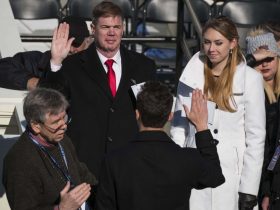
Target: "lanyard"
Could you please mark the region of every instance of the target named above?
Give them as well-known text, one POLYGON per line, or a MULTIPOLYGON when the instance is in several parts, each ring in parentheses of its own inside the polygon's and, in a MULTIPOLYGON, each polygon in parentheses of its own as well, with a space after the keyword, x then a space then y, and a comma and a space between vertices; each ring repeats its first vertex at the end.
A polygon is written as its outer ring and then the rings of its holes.
POLYGON ((48 152, 46 148, 37 141, 36 140, 32 134, 32 133, 29 132, 29 136, 33 143, 38 146, 41 151, 47 155, 50 159, 52 164, 62 173, 66 180, 70 182, 71 186, 71 187, 75 186, 71 179, 71 177, 68 170, 68 166, 66 156, 63 148, 60 143, 58 143, 59 149, 60 152, 62 156, 67 169, 66 171, 64 170, 63 169, 55 158, 48 152))

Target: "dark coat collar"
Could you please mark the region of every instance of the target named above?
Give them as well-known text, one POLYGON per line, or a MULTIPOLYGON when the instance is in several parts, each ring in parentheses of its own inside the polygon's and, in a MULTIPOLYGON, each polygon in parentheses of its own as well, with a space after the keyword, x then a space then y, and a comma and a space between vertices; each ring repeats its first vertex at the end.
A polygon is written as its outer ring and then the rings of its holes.
POLYGON ((163 131, 142 131, 137 134, 136 139, 134 142, 152 141, 163 142, 172 142, 174 143, 170 137, 163 131))
MULTIPOLYGON (((113 98, 111 94, 107 80, 107 76, 104 69, 102 64, 98 56, 95 43, 94 43, 90 45, 88 49, 84 51, 85 52, 81 54, 81 59, 83 63, 83 68, 92 79, 96 81, 96 82, 104 91, 107 96, 112 100, 113 100, 113 98)), ((128 87, 130 87, 130 83, 131 71, 133 69, 133 65, 131 60, 129 56, 128 50, 122 46, 120 47, 120 51, 122 62, 122 74, 120 82, 115 98, 115 100, 120 96, 118 95, 124 91, 126 92, 128 87)))

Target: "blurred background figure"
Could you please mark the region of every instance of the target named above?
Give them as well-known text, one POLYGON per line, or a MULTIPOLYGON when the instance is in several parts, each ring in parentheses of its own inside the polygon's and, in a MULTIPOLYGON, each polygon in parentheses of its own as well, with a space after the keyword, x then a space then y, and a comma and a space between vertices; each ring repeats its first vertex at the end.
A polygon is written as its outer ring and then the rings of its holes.
MULTIPOLYGON (((35 88, 38 84, 44 80, 46 72, 49 67, 52 55, 51 51, 47 51, 43 53, 39 51, 29 51, 18 53, 12 57, 8 57, 0 59, 0 87, 11 89, 20 90, 31 90, 35 88)), ((74 37, 75 38, 73 42, 69 51, 69 55, 73 54, 86 49, 90 45, 92 41, 85 21, 81 18, 68 16, 61 21, 69 24, 69 36, 70 38, 74 37)))
POLYGON ((280 23, 275 21, 272 22, 272 21, 269 22, 263 25, 263 28, 269 32, 273 33, 279 49, 280 47, 280 23))
POLYGON ((275 150, 279 143, 277 141, 277 132, 279 128, 279 113, 280 77, 280 64, 279 60, 280 56, 280 50, 273 34, 268 32, 264 27, 258 27, 252 30, 251 30, 246 39, 247 43, 247 59, 250 55, 255 58, 249 61, 250 65, 263 75, 265 95, 266 121, 266 136, 263 168, 259 194, 260 203, 261 203, 260 207, 265 210, 272 209, 279 209, 279 205, 277 208, 275 206, 277 202, 276 198, 280 188, 280 185, 275 182, 275 178, 280 179, 277 176, 278 167, 267 169, 270 163, 275 150))

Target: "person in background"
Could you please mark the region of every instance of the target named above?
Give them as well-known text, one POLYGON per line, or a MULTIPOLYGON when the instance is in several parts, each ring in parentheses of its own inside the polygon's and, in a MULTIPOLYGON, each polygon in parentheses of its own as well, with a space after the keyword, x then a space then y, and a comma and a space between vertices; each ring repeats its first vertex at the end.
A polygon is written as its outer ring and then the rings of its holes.
POLYGON ((137 96, 137 103, 136 116, 140 129, 140 133, 126 146, 110 153, 105 157, 100 174, 100 180, 97 192, 96 201, 96 210, 114 209, 123 210, 134 210, 138 209, 153 210, 189 209, 189 200, 191 189, 196 188, 200 189, 208 187, 216 187, 225 181, 220 165, 216 147, 218 141, 213 138, 207 124, 208 115, 207 110, 206 99, 202 94, 201 90, 194 90, 193 93, 191 109, 186 108, 188 118, 193 122, 197 129, 196 138, 198 149, 188 148, 181 148, 173 142, 171 138, 164 132, 164 126, 172 117, 171 109, 173 102, 173 97, 167 87, 159 82, 146 82, 137 96))
POLYGON ((174 120, 171 127, 171 135, 174 141, 181 146, 196 147, 194 139, 195 135, 195 128, 192 123, 187 121, 182 117, 183 107, 180 98, 190 96, 193 89, 202 89, 204 93, 209 101, 215 102, 217 108, 213 109, 213 117, 209 122, 209 127, 215 139, 220 140, 217 148, 223 173, 225 177, 225 183, 214 189, 192 190, 190 201, 190 209, 193 210, 252 210, 257 203, 257 197, 261 175, 263 159, 265 136, 265 112, 263 84, 262 75, 247 65, 241 52, 238 42, 238 33, 235 25, 228 17, 218 17, 208 21, 203 28, 203 51, 194 55, 185 68, 179 81, 177 93, 177 98, 174 116, 174 120))
MULTIPOLYGON (((261 61, 266 58, 273 57, 277 56, 276 55, 275 53, 271 51, 264 48, 260 48, 256 50, 251 54, 252 53, 247 53, 246 56, 247 65, 249 65, 251 67, 255 67, 257 63, 257 62, 261 61)), ((277 44, 278 48, 280 48, 280 24, 276 22, 267 22, 267 23, 259 25, 252 29, 252 31, 258 31, 262 33, 273 33, 275 40, 277 44)), ((249 34, 248 34, 249 36, 251 35, 249 34)))
POLYGON ((27 125, 25 132, 21 135, 19 139, 8 152, 4 159, 3 170, 3 182, 10 207, 14 210, 25 210, 29 209, 44 210, 48 209, 61 210, 78 210, 81 206, 83 210, 89 210, 90 202, 87 201, 91 194, 91 188, 98 183, 96 178, 88 169, 85 164, 79 162, 70 139, 64 134, 70 121, 66 113, 68 102, 62 94, 54 90, 41 88, 37 88, 28 94, 24 100, 23 110, 27 125))
MULTIPOLYGON (((31 90, 35 88, 41 82, 43 82, 50 64, 50 60, 52 55, 51 51, 42 52, 38 51, 27 51, 18 53, 12 57, 8 57, 0 59, 0 87, 11 89, 20 90, 31 90)), ((73 37, 75 38, 71 45, 69 51, 69 55, 73 54, 86 49, 92 41, 91 40, 88 29, 86 23, 83 19, 76 17, 68 16, 61 21, 70 25, 69 34, 69 38, 73 37)))
POLYGON ((275 150, 277 131, 278 127, 279 109, 280 81, 280 50, 275 39, 273 34, 266 31, 259 27, 250 31, 246 39, 247 43, 247 54, 254 55, 261 50, 268 52, 270 52, 271 56, 262 59, 262 60, 255 62, 254 68, 263 75, 265 95, 266 119, 266 135, 265 148, 263 169, 261 182, 259 196, 262 202, 261 203, 262 209, 266 210, 271 209, 269 200, 273 199, 271 191, 272 188, 271 183, 272 169, 268 170, 268 167, 273 155, 275 150))
POLYGON ((153 79, 155 77, 156 69, 154 61, 138 53, 128 50, 121 45, 121 39, 124 31, 123 16, 121 8, 112 2, 108 1, 103 1, 97 5, 93 10, 92 33, 94 40, 93 44, 86 50, 64 59, 68 53, 64 46, 69 46, 69 41, 67 35, 67 31, 58 33, 55 41, 60 42, 60 45, 55 45, 57 54, 51 61, 52 72, 49 72, 47 80, 50 86, 55 87, 66 95, 70 102, 69 115, 73 118, 66 133, 71 137, 80 159, 87 164, 90 170, 98 176, 101 161, 105 153, 118 148, 126 144, 128 140, 133 139, 138 131, 137 123, 135 117, 135 97, 132 91, 131 86, 153 79))
POLYGON ((275 21, 270 21, 263 25, 263 28, 268 32, 270 32, 274 34, 274 37, 277 43, 279 49, 280 47, 280 23, 275 21))

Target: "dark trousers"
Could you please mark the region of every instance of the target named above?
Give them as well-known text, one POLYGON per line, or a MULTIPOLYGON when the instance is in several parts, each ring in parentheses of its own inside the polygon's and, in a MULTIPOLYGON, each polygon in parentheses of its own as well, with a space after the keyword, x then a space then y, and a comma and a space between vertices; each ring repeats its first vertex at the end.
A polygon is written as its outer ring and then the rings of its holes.
POLYGON ((277 193, 272 193, 270 201, 270 210, 280 210, 280 197, 279 193, 275 194, 277 193))

